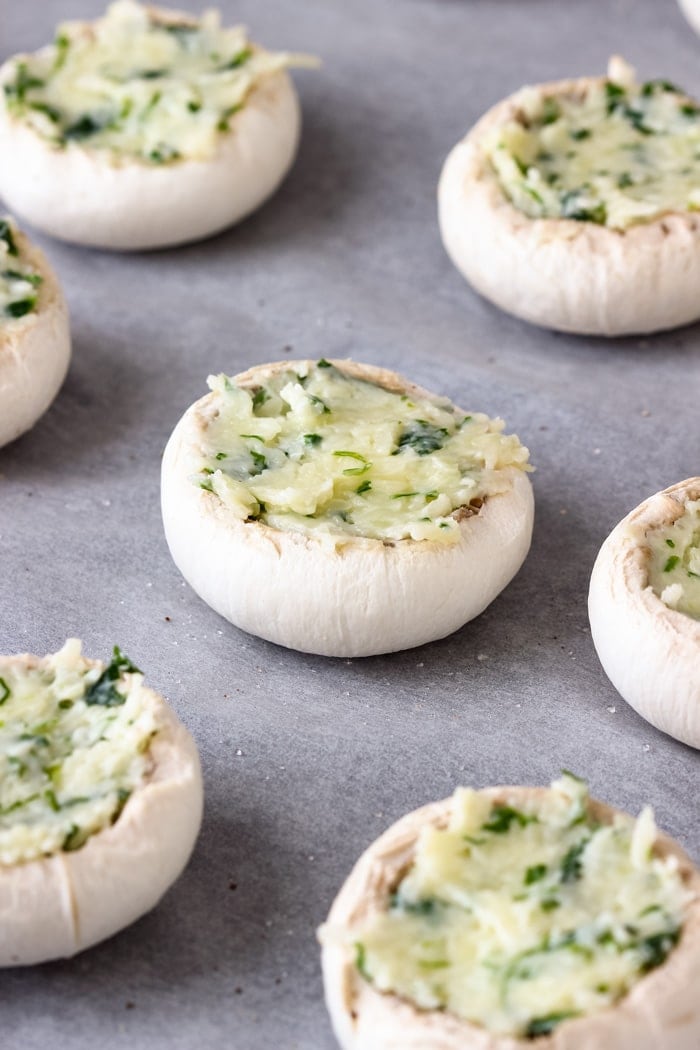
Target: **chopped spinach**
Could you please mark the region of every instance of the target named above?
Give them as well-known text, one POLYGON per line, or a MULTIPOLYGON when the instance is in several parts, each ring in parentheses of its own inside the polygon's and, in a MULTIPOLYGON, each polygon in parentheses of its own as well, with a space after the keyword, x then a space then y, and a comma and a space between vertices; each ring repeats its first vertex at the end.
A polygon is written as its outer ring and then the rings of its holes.
POLYGON ((249 46, 241 50, 228 61, 220 67, 220 71, 226 71, 239 68, 247 62, 253 56, 253 50, 249 46))
POLYGON ((393 454, 397 454, 406 449, 410 449, 421 456, 430 454, 443 448, 445 439, 448 435, 448 429, 438 427, 423 420, 415 420, 408 424, 400 435, 397 448, 393 454))
POLYGON ((607 213, 604 203, 600 203, 589 206, 583 203, 584 191, 580 190, 573 190, 562 193, 560 200, 561 209, 563 217, 579 221, 589 221, 598 224, 605 224, 607 213))
POLYGON ((97 680, 86 691, 84 699, 88 705, 98 705, 108 707, 119 706, 125 702, 126 697, 118 691, 113 683, 119 679, 124 673, 140 673, 138 668, 122 653, 119 647, 115 645, 111 662, 97 680))
POLYGON ((646 972, 661 965, 680 939, 680 928, 676 928, 654 934, 642 940, 638 944, 642 954, 642 961, 641 968, 642 972, 646 972))
POLYGON ((85 114, 76 121, 68 126, 63 132, 63 139, 66 141, 82 141, 96 134, 104 129, 112 119, 89 114, 85 114))
POLYGON ((404 899, 396 892, 390 896, 390 909, 403 911, 408 914, 425 917, 434 915, 440 903, 433 898, 427 898, 414 901, 409 901, 404 899))
POLYGON ((647 97, 652 96, 656 91, 680 94, 683 93, 671 82, 664 79, 657 78, 644 83, 641 90, 642 96, 647 97))
POLYGON ((543 102, 541 121, 542 125, 548 125, 555 122, 561 116, 561 109, 559 104, 554 98, 548 97, 543 102))
POLYGON ((30 74, 26 63, 22 62, 18 64, 16 75, 14 80, 4 85, 4 92, 9 101, 22 104, 26 101, 26 96, 27 92, 45 86, 45 81, 30 74))
POLYGON ((5 306, 4 311, 5 315, 12 318, 19 318, 24 316, 32 311, 36 305, 37 299, 36 295, 24 299, 15 301, 10 303, 5 306))
POLYGON ((364 945, 360 942, 355 942, 355 966, 364 979, 371 982, 372 978, 367 969, 366 964, 366 950, 364 945))
POLYGON ((251 472, 251 476, 256 476, 266 469, 268 465, 264 455, 256 451, 251 449, 249 453, 253 461, 254 466, 251 472))
POLYGON ((270 399, 270 395, 264 387, 259 387, 254 394, 252 400, 253 409, 261 407, 270 399))
POLYGON ((16 256, 19 254, 18 249, 9 222, 4 219, 0 219, 0 239, 5 241, 9 255, 16 256))
POLYGON ((564 1021, 578 1015, 571 1011, 562 1011, 553 1013, 530 1021, 525 1030, 525 1037, 529 1039, 534 1039, 544 1035, 551 1034, 558 1025, 564 1021))
POLYGON ((560 879, 562 883, 566 884, 577 881, 582 877, 583 871, 583 867, 582 856, 590 840, 585 838, 570 848, 562 860, 560 879))
POLYGON ((506 833, 510 831, 511 825, 516 824, 517 826, 524 827, 529 824, 538 822, 538 817, 528 815, 508 805, 501 804, 497 804, 492 809, 489 820, 482 825, 482 830, 498 834, 506 833))
POLYGON ((331 411, 327 404, 320 398, 315 395, 309 394, 309 401, 319 414, 330 414, 331 411))

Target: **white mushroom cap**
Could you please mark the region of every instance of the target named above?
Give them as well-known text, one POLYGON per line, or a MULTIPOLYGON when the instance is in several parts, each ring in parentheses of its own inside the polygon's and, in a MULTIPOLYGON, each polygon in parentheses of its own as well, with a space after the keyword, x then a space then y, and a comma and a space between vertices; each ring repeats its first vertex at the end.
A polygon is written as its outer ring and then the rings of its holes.
POLYGON ((688 21, 695 30, 700 34, 700 0, 679 0, 680 7, 688 21))
MULTIPOLYGON (((660 833, 655 846, 656 855, 677 857, 682 879, 693 898, 687 908, 681 941, 662 965, 640 979, 614 1007, 597 1014, 561 1022, 552 1033, 534 1041, 493 1034, 444 1010, 423 1010, 395 994, 379 992, 358 973, 352 948, 352 932, 361 928, 372 915, 386 910, 389 895, 410 867, 420 831, 425 825, 444 826, 449 822, 452 798, 420 808, 399 820, 366 850, 345 882, 331 908, 326 925, 319 932, 326 1000, 336 1036, 343 1050, 528 1050, 653 1050, 696 1050, 700 1043, 700 1013, 696 992, 700 976, 700 874, 677 844, 660 833), (331 932, 340 929, 349 935, 340 939, 331 932)), ((494 801, 520 807, 543 789, 519 787, 495 787, 481 791, 494 801)), ((617 811, 592 799, 588 810, 596 820, 609 824, 617 811)))
MULTIPOLYGON (((109 937, 151 910, 180 874, 191 854, 202 819, 202 782, 198 753, 192 738, 160 695, 142 686, 144 702, 153 711, 160 726, 148 749, 152 767, 142 784, 130 796, 115 823, 90 837, 80 849, 9 866, 0 865, 0 966, 26 965, 73 955, 109 937)), ((33 668, 40 662, 35 656, 1 657, 0 667, 33 668)))
MULTIPOLYGON (((506 468, 509 490, 486 498, 480 511, 461 517, 459 542, 448 545, 406 539, 391 543, 376 539, 344 536, 342 546, 336 546, 331 538, 274 529, 258 521, 240 521, 213 493, 204 491, 191 480, 202 467, 202 442, 213 397, 210 393, 190 407, 175 428, 164 453, 162 471, 162 510, 166 536, 174 561, 194 590, 216 611, 241 629, 287 647, 328 656, 365 656, 410 648, 448 635, 482 612, 518 571, 529 549, 534 515, 532 487, 526 475, 516 468, 506 468)), ((433 397, 393 372, 337 359, 333 363, 346 373, 403 393, 433 397)), ((273 374, 305 363, 297 361, 256 367, 234 378, 239 385, 255 387, 273 374)))
POLYGON ((36 308, 24 316, 0 325, 0 446, 13 440, 32 427, 53 401, 66 375, 71 353, 68 311, 59 283, 44 254, 19 231, 14 228, 13 233, 22 261, 27 263, 42 276, 36 308))
POLYGON ((593 569, 588 602, 592 637, 604 670, 624 699, 653 725, 684 743, 700 749, 700 622, 667 606, 649 586, 649 530, 671 524, 682 515, 686 501, 700 498, 700 476, 678 483, 650 497, 623 519, 603 543, 593 569))
MULTIPOLYGON (((229 119, 230 130, 220 133, 216 152, 209 160, 181 160, 159 166, 73 142, 59 149, 0 104, 0 151, 4 159, 0 172, 0 193, 15 212, 46 233, 69 242, 116 250, 141 250, 175 245, 207 237, 241 220, 271 196, 287 172, 296 154, 300 131, 300 106, 289 75, 282 70, 264 77, 251 90, 241 110, 229 119)), ((150 8, 165 23, 191 23, 190 19, 175 12, 150 8)), ((11 63, 0 68, 0 84, 14 73, 11 63)))
POLYGON ((523 89, 493 107, 449 154, 443 168, 438 189, 439 219, 444 245, 454 264, 479 293, 507 312, 537 325, 569 332, 611 336, 655 331, 683 325, 700 318, 700 217, 692 213, 676 213, 620 231, 591 222, 554 218, 533 219, 516 208, 507 198, 492 167, 485 146, 494 129, 515 118, 525 100, 531 105, 533 90, 545 97, 582 93, 601 82, 599 77, 557 82, 523 89))

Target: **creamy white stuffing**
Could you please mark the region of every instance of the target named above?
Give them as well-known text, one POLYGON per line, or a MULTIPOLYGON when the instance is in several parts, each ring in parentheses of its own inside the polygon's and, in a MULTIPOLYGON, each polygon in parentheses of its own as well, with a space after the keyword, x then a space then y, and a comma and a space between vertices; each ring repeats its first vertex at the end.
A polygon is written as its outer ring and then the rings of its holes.
POLYGON ((35 311, 38 302, 39 288, 42 282, 42 276, 22 258, 17 241, 17 228, 9 217, 0 218, 0 328, 35 311))
POLYGON ((424 1009, 445 1009, 495 1033, 531 1038, 549 1033, 565 1020, 604 1010, 625 994, 644 973, 661 964, 680 938, 687 896, 674 859, 660 859, 652 853, 656 830, 651 810, 645 809, 636 822, 620 815, 611 825, 599 824, 589 816, 587 785, 566 773, 548 791, 520 806, 492 801, 477 791, 458 789, 447 828, 425 827, 418 840, 413 864, 392 893, 385 910, 374 914, 350 933, 338 930, 336 937, 352 938, 356 966, 363 977, 381 991, 397 993, 424 1009))
POLYGON ((78 145, 136 158, 153 165, 185 159, 207 159, 215 153, 221 133, 229 131, 236 113, 245 105, 251 91, 267 77, 289 66, 312 64, 310 59, 281 52, 271 53, 250 42, 243 27, 221 28, 218 11, 206 11, 199 20, 164 16, 131 0, 118 0, 109 7, 104 17, 88 27, 76 21, 60 24, 54 43, 35 53, 15 57, 4 78, 5 107, 56 147, 78 145))
POLYGON ((655 593, 667 606, 700 621, 700 499, 686 501, 684 511, 673 524, 652 530, 648 536, 651 556, 649 574, 649 584, 655 593))
POLYGON ((700 106, 677 87, 664 79, 638 84, 631 69, 618 61, 616 78, 593 82, 589 88, 543 95, 531 88, 520 93, 518 115, 492 133, 486 149, 501 186, 514 205, 533 218, 565 218, 596 223, 620 230, 673 213, 700 210, 700 106))
POLYGON ((460 538, 456 511, 477 512, 483 500, 511 488, 507 467, 527 470, 528 452, 514 435, 503 435, 503 422, 480 413, 464 414, 445 398, 410 397, 350 376, 323 359, 314 365, 299 364, 274 376, 255 389, 241 388, 226 376, 209 377, 213 395, 201 449, 202 471, 193 481, 216 495, 238 518, 257 520, 279 529, 343 537, 359 536, 392 541, 407 539, 452 543, 460 538))
POLYGON ((82 846, 89 836, 114 823, 131 792, 141 784, 149 768, 148 746, 159 725, 141 684, 141 675, 116 647, 111 663, 105 668, 92 666, 81 656, 81 643, 73 639, 55 654, 29 666, 0 660, 0 865, 11 865, 82 846))

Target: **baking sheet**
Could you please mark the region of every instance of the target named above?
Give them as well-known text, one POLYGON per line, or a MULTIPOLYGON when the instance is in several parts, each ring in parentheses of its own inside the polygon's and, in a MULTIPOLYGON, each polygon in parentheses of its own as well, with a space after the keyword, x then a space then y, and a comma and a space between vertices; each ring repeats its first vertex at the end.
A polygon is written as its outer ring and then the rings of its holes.
MULTIPOLYGON (((585 601, 590 570, 600 543, 616 521, 651 492, 700 471, 700 328, 613 342, 550 334, 505 316, 470 292, 441 249, 435 217, 435 185, 445 153, 488 105, 527 82, 603 71, 609 54, 622 49, 645 77, 668 76, 700 95, 700 44, 671 0, 422 0, 222 0, 227 22, 244 21, 267 46, 310 51, 323 57, 322 71, 296 73, 306 122, 298 163, 277 197, 243 225, 205 243, 166 252, 120 256, 74 248, 39 237, 63 281, 72 312, 74 359, 67 382, 51 411, 30 434, 0 452, 0 651, 46 652, 77 634, 90 654, 106 656, 117 642, 169 698, 200 744, 207 802, 202 833, 188 870, 155 911, 121 934, 71 961, 0 973, 0 1013, 4 1038, 27 1049, 55 1047, 331 1050, 335 1046, 323 1005, 315 930, 356 857, 389 823, 411 808, 451 793, 456 784, 546 783, 566 766, 589 778, 595 795, 634 812, 651 801, 661 824, 699 858, 698 754, 655 731, 625 705, 605 678, 590 642, 585 601), (519 576, 480 618, 443 642, 397 655, 350 661, 305 657, 245 635, 218 618, 184 585, 167 552, 159 517, 159 457, 170 430, 186 406, 204 391, 206 374, 287 357, 349 356, 395 369, 473 409, 501 415, 531 449, 538 510, 532 552, 519 576)), ((56 21, 100 12, 99 0, 0 0, 0 58, 51 39, 56 21)))

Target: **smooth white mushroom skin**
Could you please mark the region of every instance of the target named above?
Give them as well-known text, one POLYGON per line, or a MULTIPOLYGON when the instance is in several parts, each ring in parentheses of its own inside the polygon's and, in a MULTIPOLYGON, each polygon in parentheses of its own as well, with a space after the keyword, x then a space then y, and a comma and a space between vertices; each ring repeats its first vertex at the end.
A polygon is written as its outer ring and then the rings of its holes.
POLYGON ((649 584, 654 536, 662 533, 685 513, 686 502, 700 499, 700 477, 694 477, 665 489, 642 503, 619 523, 601 547, 592 572, 588 603, 592 638, 605 672, 625 700, 653 726, 687 744, 700 749, 700 621, 665 604, 649 584))
MULTIPOLYGON (((194 590, 214 609, 241 629, 287 647, 328 656, 363 656, 409 648, 446 636, 483 611, 516 573, 529 549, 533 518, 532 487, 520 467, 508 467, 499 473, 501 491, 485 499, 479 511, 457 516, 459 534, 450 544, 408 539, 393 541, 336 533, 322 535, 274 528, 258 520, 242 520, 215 495, 196 484, 205 460, 206 433, 213 394, 192 405, 175 428, 165 450, 162 472, 162 508, 165 533, 174 561, 194 590)), ((403 393, 435 398, 392 373, 352 362, 333 361, 335 366, 349 375, 403 393)), ((255 389, 274 373, 294 367, 310 367, 314 362, 282 362, 275 365, 259 366, 235 378, 238 385, 255 389)))
POLYGON ((680 7, 691 26, 695 29, 696 32, 700 33, 700 4, 699 0, 679 0, 680 7))
MULTIPOLYGON (((159 91, 157 79, 141 79, 161 107, 172 109, 174 93, 184 113, 179 124, 166 112, 163 145, 149 137, 148 105, 141 106, 145 130, 143 142, 136 131, 122 143, 118 136, 103 143, 96 134, 94 145, 89 134, 61 137, 48 117, 12 102, 22 58, 32 71, 31 61, 47 63, 43 56, 56 51, 56 45, 35 54, 11 59, 0 70, 0 83, 11 92, 0 105, 0 148, 8 160, 0 172, 0 191, 10 207, 45 232, 70 242, 117 250, 141 250, 168 246, 203 238, 224 229, 248 215, 275 191, 292 163, 299 141, 300 111, 297 95, 283 66, 297 61, 293 55, 270 56, 253 45, 245 51, 254 63, 280 59, 243 83, 241 100, 210 127, 217 114, 203 109, 191 113, 187 107, 201 104, 179 97, 188 90, 188 81, 177 81, 177 65, 167 74, 173 78, 159 91), (46 133, 36 130, 44 120, 46 133)), ((161 25, 196 26, 197 22, 177 13, 149 8, 148 13, 161 25)), ((68 23, 77 36, 93 33, 90 24, 68 23)), ((135 120, 133 98, 123 97, 124 112, 131 105, 130 119, 135 120)), ((23 98, 44 89, 19 89, 23 98)), ((113 90, 129 91, 129 79, 113 90)), ((36 104, 60 112, 51 101, 36 104)))
POLYGON ((35 307, 21 317, 0 317, 0 446, 9 443, 31 428, 52 403, 62 384, 68 368, 71 350, 68 311, 59 283, 45 256, 10 221, 10 228, 18 254, 15 259, 41 276, 35 307))
MULTIPOLYGON (((477 291, 503 309, 534 324, 575 333, 614 336, 672 328, 696 320, 700 313, 696 291, 700 278, 700 222, 696 213, 697 193, 678 170, 678 180, 659 204, 654 190, 646 204, 643 197, 644 165, 633 171, 631 189, 625 186, 619 158, 614 149, 601 158, 600 168, 614 168, 613 175, 598 180, 603 198, 567 193, 561 197, 562 217, 553 216, 555 192, 545 179, 552 161, 509 156, 498 135, 506 128, 508 135, 519 122, 541 121, 541 138, 560 142, 557 118, 547 123, 546 107, 563 100, 573 105, 610 85, 623 93, 611 99, 612 117, 644 158, 647 138, 666 150, 665 131, 654 139, 634 103, 646 86, 630 84, 630 69, 613 59, 609 79, 584 78, 523 89, 490 110, 446 158, 438 190, 440 226, 445 247, 453 262, 477 291), (618 228, 606 226, 601 202, 607 201, 618 228)), ((690 137, 696 134, 698 107, 684 95, 673 96, 659 85, 655 103, 669 105, 677 96, 679 113, 672 118, 677 123, 687 119, 690 137)), ((584 139, 571 142, 572 150, 595 155, 595 123, 578 125, 572 120, 569 136, 584 133, 584 139)), ((651 179, 659 166, 656 160, 646 168, 651 179)), ((676 163, 669 146, 665 163, 676 163)), ((523 128, 525 151, 532 146, 523 128)), ((582 103, 580 117, 591 116, 582 103)), ((687 136, 681 142, 691 148, 687 136)))
MULTIPOLYGON (((191 737, 159 694, 143 686, 138 675, 122 676, 112 684, 146 723, 153 722, 154 730, 146 740, 146 751, 136 751, 134 761, 143 764, 143 773, 112 822, 89 834, 84 844, 67 844, 62 848, 46 845, 46 855, 20 861, 0 863, 0 966, 26 965, 70 956, 114 934, 155 906, 183 869, 191 853, 201 823, 202 785, 198 753, 191 737)), ((40 659, 28 655, 0 658, 0 691, 38 671, 49 678, 56 670, 56 659, 75 664, 93 680, 105 665, 79 658, 79 643, 69 642, 56 657, 40 659)), ((31 800, 23 806, 3 812, 3 841, 8 844, 25 842, 31 851, 42 817, 31 800)), ((58 821, 64 813, 82 812, 88 820, 91 801, 64 802, 60 774, 54 792, 41 789, 51 803, 46 812, 58 821)), ((86 763, 104 761, 104 776, 108 778, 124 759, 110 757, 109 744, 103 741, 84 751, 86 763)), ((12 777, 33 776, 30 757, 26 773, 7 757, 17 749, 10 741, 8 751, 1 756, 6 791, 13 791, 12 777)), ((30 689, 26 697, 27 719, 32 717, 33 703, 30 689)), ((87 747, 84 727, 76 738, 76 747, 87 747)), ((99 792, 105 790, 97 781, 95 806, 102 807, 99 792)), ((85 771, 86 792, 90 793, 91 768, 85 771)), ((47 842, 52 841, 51 820, 47 821, 47 842)), ((74 691, 75 703, 80 704, 80 690, 74 691)), ((44 735, 54 730, 42 727, 44 735)))
MULTIPOLYGON (((700 1036, 700 1012, 694 995, 700 975, 700 874, 677 844, 660 833, 655 839, 654 856, 668 859, 672 871, 676 864, 685 895, 681 938, 658 967, 640 976, 629 992, 606 1009, 577 1018, 560 1019, 552 1031, 536 1039, 498 1034, 444 1010, 421 1009, 408 999, 390 992, 381 992, 359 972, 357 943, 366 926, 386 915, 393 893, 412 868, 421 838, 431 828, 444 828, 449 824, 456 800, 450 799, 423 807, 401 819, 371 845, 357 863, 334 902, 327 921, 319 932, 326 1000, 338 1041, 344 1050, 478 1050, 523 1050, 534 1045, 545 1050, 692 1050, 697 1047, 700 1036)), ((544 789, 513 787, 484 788, 478 795, 493 805, 529 812, 539 806, 544 789)), ((616 811, 592 799, 588 804, 589 817, 604 824, 614 823, 616 811)), ((521 927, 498 927, 503 937, 523 935, 521 927)))

